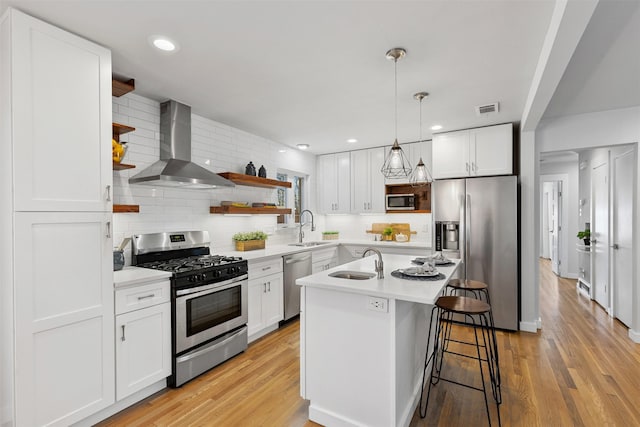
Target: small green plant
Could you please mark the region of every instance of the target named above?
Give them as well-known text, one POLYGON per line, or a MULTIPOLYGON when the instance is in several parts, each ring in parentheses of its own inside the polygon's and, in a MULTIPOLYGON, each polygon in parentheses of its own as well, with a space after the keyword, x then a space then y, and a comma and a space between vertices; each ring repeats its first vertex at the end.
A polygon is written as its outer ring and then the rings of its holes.
POLYGON ((323 231, 322 234, 325 235, 335 235, 340 233, 337 231, 323 231))
POLYGON ((384 227, 382 234, 386 236, 391 236, 393 233, 393 228, 391 227, 386 227, 385 229, 384 227))
POLYGON ((261 231, 254 231, 252 232, 243 232, 245 233, 240 232, 233 235, 232 239, 235 241, 239 241, 262 240, 266 240, 267 238, 267 234, 261 231))
POLYGON ((590 230, 588 229, 584 230, 577 233, 577 238, 582 239, 590 239, 590 230))

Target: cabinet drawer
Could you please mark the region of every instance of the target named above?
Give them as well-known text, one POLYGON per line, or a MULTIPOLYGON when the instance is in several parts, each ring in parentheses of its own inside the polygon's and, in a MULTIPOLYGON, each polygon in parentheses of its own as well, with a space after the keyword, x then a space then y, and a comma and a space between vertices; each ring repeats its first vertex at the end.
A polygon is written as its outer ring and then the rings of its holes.
POLYGON ((164 280, 134 287, 121 289, 117 290, 115 294, 115 300, 116 315, 122 314, 143 308, 153 306, 161 303, 170 301, 170 280, 164 280))
POLYGON ((258 278, 263 276, 272 274, 282 272, 283 268, 282 265, 282 257, 277 257, 269 260, 263 261, 252 262, 251 260, 249 261, 248 272, 250 279, 258 278))

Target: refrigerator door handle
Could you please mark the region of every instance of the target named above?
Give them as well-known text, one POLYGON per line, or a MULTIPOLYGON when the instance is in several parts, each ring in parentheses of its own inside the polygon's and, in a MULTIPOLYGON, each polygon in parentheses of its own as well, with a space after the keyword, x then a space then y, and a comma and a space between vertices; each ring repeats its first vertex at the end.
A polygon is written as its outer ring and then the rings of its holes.
POLYGON ((471 258, 470 257, 470 253, 471 231, 471 216, 470 212, 471 202, 471 197, 468 193, 466 196, 465 223, 465 243, 466 247, 465 250, 467 259, 471 258))
POLYGON ((460 226, 459 235, 459 243, 460 257, 463 263, 466 263, 466 240, 467 232, 465 218, 466 220, 464 194, 460 194, 458 197, 459 209, 460 226))

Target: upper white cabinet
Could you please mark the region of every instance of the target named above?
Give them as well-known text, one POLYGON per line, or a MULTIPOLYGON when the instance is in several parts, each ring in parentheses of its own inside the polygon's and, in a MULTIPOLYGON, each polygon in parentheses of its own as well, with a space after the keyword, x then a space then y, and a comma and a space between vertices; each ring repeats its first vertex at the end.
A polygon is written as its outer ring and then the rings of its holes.
POLYGON ((114 326, 111 190, 111 58, 107 49, 10 8, 0 23, 0 88, 0 146, 4 154, 0 160, 0 229, 5 239, 0 245, 0 294, 4 326, 13 336, 3 335, 2 377, 3 385, 2 403, 7 426, 71 425, 111 405, 115 397, 114 326))
POLYGON ((107 49, 14 10, 11 14, 11 48, 8 56, 11 66, 11 129, 13 136, 12 150, 3 150, 4 154, 13 152, 15 211, 111 211, 112 164, 111 159, 111 56, 107 49))
POLYGON ((350 152, 332 154, 318 156, 318 177, 319 205, 321 213, 329 214, 344 213, 349 213, 351 204, 350 183, 350 152))
POLYGON ((370 149, 354 151, 350 153, 351 187, 351 213, 384 213, 385 209, 385 194, 384 177, 380 170, 383 164, 385 154, 383 147, 370 149))
POLYGON ((434 179, 481 176, 506 175, 513 173, 513 130, 512 123, 500 125, 446 133, 434 135, 432 146, 432 155, 433 175, 434 179))

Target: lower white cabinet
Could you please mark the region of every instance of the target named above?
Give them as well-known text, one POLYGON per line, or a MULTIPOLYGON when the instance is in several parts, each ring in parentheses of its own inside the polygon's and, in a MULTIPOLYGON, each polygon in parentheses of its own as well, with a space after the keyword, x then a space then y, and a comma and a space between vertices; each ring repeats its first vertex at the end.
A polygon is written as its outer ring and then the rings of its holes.
POLYGON ((171 375, 171 307, 169 298, 170 286, 168 279, 159 282, 133 287, 116 291, 116 326, 115 330, 116 342, 116 400, 120 400, 171 375))
POLYGON ((283 286, 282 257, 278 257, 270 260, 259 262, 255 262, 249 261, 249 275, 248 286, 249 290, 248 301, 248 335, 250 341, 259 337, 262 332, 275 325, 284 318, 283 295, 283 286))

